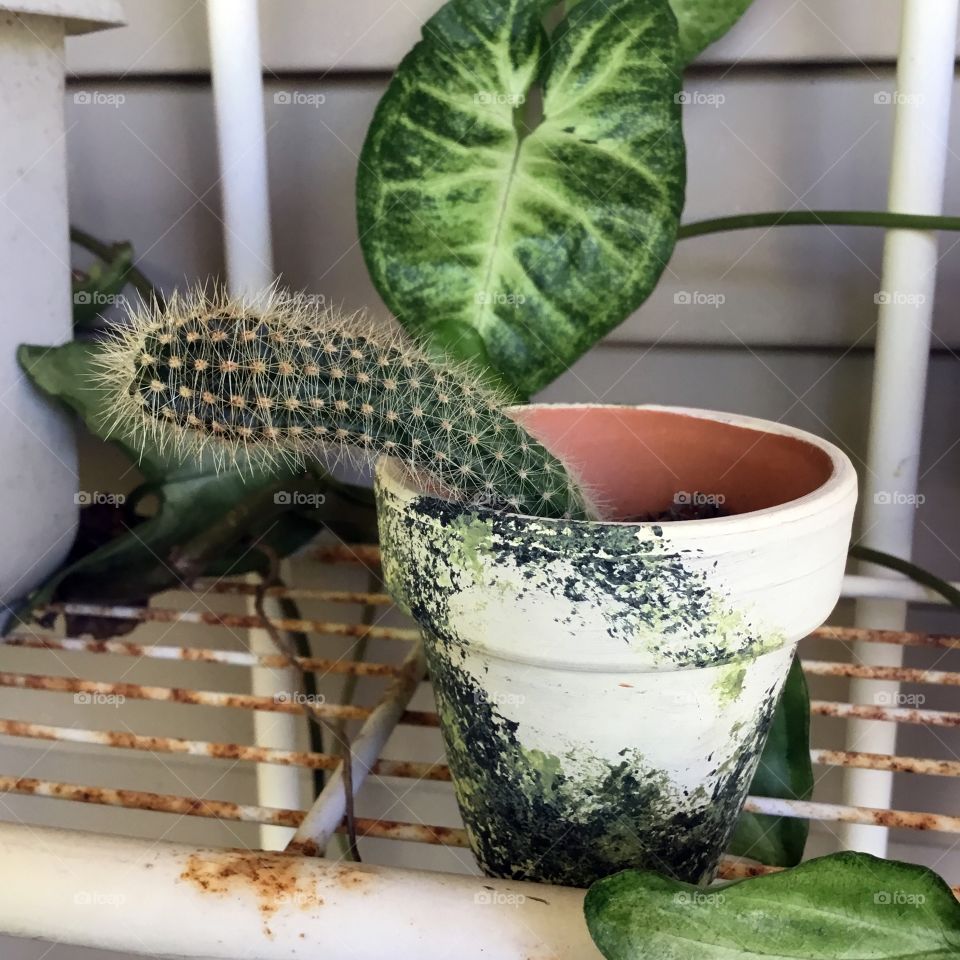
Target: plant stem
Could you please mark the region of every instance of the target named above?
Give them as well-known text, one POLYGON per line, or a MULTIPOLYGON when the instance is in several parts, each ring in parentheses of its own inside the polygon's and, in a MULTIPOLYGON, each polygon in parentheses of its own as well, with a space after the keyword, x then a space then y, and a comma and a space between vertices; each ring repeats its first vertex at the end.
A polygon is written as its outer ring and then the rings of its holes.
POLYGON ((815 210, 761 212, 703 220, 681 225, 678 231, 678 239, 685 239, 719 232, 780 226, 823 225, 925 230, 960 231, 960 217, 904 214, 891 212, 824 210, 815 210))
POLYGON ((903 574, 915 582, 924 586, 939 594, 955 607, 960 607, 960 592, 950 584, 926 570, 910 562, 880 551, 854 544, 849 550, 850 556, 873 564, 891 569, 903 574))
MULTIPOLYGON (((103 261, 108 263, 113 260, 115 253, 113 246, 98 239, 92 235, 78 228, 71 226, 70 231, 70 241, 90 252, 103 261)), ((127 280, 138 292, 146 303, 154 301, 162 305, 163 301, 162 294, 135 265, 131 265, 127 273, 127 280)))

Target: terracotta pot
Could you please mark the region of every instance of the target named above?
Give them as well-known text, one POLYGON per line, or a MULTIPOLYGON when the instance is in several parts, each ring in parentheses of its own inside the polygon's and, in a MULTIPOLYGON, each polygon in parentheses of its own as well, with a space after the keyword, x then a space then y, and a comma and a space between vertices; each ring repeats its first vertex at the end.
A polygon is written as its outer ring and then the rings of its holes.
POLYGON ((541 405, 516 409, 515 416, 570 465, 613 518, 658 514, 678 500, 710 495, 733 516, 670 523, 546 520, 460 505, 416 489, 401 463, 382 460, 377 471, 377 495, 385 577, 395 598, 422 626, 456 792, 474 852, 484 870, 496 876, 580 885, 626 867, 648 867, 694 883, 711 879, 741 810, 798 640, 825 620, 839 596, 856 498, 856 474, 847 457, 834 446, 799 430, 744 417, 687 409, 541 405))

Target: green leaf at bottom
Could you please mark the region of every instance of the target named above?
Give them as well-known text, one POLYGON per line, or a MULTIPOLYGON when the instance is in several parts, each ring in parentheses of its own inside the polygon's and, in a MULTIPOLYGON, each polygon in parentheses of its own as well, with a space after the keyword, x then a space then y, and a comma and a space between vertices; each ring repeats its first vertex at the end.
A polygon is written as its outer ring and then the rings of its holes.
POLYGON ((699 888, 644 871, 627 871, 597 882, 588 892, 584 910, 591 935, 606 960, 753 960, 956 960, 960 955, 960 906, 944 881, 932 871, 917 866, 881 860, 865 854, 843 853, 814 860, 783 872, 710 888, 699 888))

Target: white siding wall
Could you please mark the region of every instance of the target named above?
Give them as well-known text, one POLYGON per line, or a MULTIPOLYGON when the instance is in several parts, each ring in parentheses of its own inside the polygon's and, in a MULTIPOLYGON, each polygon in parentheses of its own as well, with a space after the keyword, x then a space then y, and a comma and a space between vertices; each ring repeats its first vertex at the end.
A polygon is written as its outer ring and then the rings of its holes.
MULTIPOLYGON (((671 403, 727 409, 788 422, 838 441, 863 464, 882 235, 870 230, 791 228, 685 241, 651 301, 544 394, 549 399, 671 403), (685 290, 724 294, 720 308, 674 306, 674 293, 685 290)), ((882 208, 885 198, 893 108, 874 104, 874 94, 892 89, 899 6, 898 0, 760 0, 734 32, 689 72, 688 88, 725 96, 722 105, 687 109, 690 179, 686 219, 765 209, 882 208)), ((132 240, 147 272, 165 287, 222 271, 217 169, 203 4, 192 0, 126 0, 129 28, 70 42, 69 65, 76 76, 67 96, 72 221, 99 236, 132 240), (72 94, 84 89, 123 94, 120 107, 76 104, 72 94)), ((262 5, 276 264, 289 284, 327 295, 333 302, 385 312, 366 276, 357 242, 353 205, 354 170, 366 127, 390 71, 437 0, 269 0, 262 5), (273 93, 294 88, 325 94, 319 107, 277 105, 273 93)), ((955 423, 960 400, 956 347, 960 344, 960 252, 949 234, 943 241, 921 486, 927 500, 918 511, 917 557, 947 576, 960 579, 960 450, 955 423)), ((210 773, 178 760, 164 773, 146 759, 87 757, 56 775, 165 790, 183 776, 198 791, 212 788, 210 773)), ((903 783, 895 803, 902 808, 959 812, 960 801, 953 781, 924 778, 916 790, 903 783)), ((81 812, 73 805, 24 801, 15 807, 20 815, 100 829, 118 829, 115 814, 81 812)), ((901 753, 955 758, 960 750, 958 732, 905 729, 901 753)), ((933 864, 959 882, 960 863, 935 837, 909 836, 893 852, 933 864)), ((0 939, 4 960, 94 960, 90 952, 0 939)), ((195 714, 189 736, 249 741, 249 722, 195 714)), ((229 844, 250 841, 250 831, 181 821, 167 836, 229 844)), ((103 490, 118 461, 87 441, 83 469, 92 488, 103 490)), ((946 207, 960 211, 960 122, 952 133, 946 207)), ((252 800, 251 772, 236 770, 210 795, 252 800)), ((445 823, 454 815, 448 793, 430 790, 421 799, 445 823)), ((126 832, 157 832, 157 814, 140 814, 122 822, 126 832)), ((370 855, 384 860, 412 856, 406 845, 371 844, 370 855)), ((915 614, 916 625, 958 631, 955 617, 915 614)), ((957 694, 946 688, 929 694, 928 708, 957 709, 957 694)), ((820 744, 843 742, 838 721, 825 721, 814 734, 820 744)), ((383 790, 368 793, 365 812, 384 812, 394 801, 383 790)), ((436 741, 394 745, 435 760, 436 741)), ((833 680, 816 691, 824 697, 844 699, 846 682, 833 680)), ((419 862, 454 867, 456 856, 428 851, 419 862)), ((7 770, 20 765, 23 746, 0 753, 7 770)), ((910 664, 933 665, 925 651, 907 651, 910 664)), ((960 655, 937 658, 940 669, 960 669, 960 655)), ((151 714, 145 706, 137 729, 149 729, 151 714)), ((824 793, 836 796, 836 777, 830 775, 824 793)), ((820 831, 816 846, 829 846, 830 832, 820 831)))

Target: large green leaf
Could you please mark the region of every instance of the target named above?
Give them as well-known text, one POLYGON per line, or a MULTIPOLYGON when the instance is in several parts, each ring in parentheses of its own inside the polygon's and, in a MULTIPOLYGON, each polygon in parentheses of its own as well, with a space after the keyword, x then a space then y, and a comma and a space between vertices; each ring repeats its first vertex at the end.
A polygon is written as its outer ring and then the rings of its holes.
POLYGON ((679 25, 681 54, 685 62, 691 61, 705 48, 722 37, 737 21, 751 4, 752 0, 670 0, 679 25))
POLYGON ((389 306, 407 328, 451 354, 486 364, 519 394, 529 395, 550 382, 648 297, 671 254, 683 201, 685 170, 679 104, 680 68, 676 22, 666 0, 580 0, 549 39, 541 26, 544 0, 452 0, 424 25, 423 38, 401 63, 376 112, 361 157, 358 176, 358 216, 362 246, 372 278, 389 306), (543 86, 542 120, 526 133, 528 97, 536 80, 543 86))
MULTIPOLYGON (((771 727, 766 745, 751 787, 751 794, 768 797, 795 799, 809 799, 813 791, 814 781, 809 749, 809 699, 806 682, 799 659, 795 658, 771 727)), ((799 862, 803 854, 809 831, 809 822, 804 819, 743 813, 739 822, 729 850, 732 854, 751 858, 770 865, 791 866, 799 862)))
POLYGON ((783 872, 707 889, 699 888, 647 872, 627 871, 597 882, 586 895, 585 912, 590 934, 607 960, 636 960, 642 956, 662 960, 750 960, 955 960, 960 954, 960 906, 943 880, 926 868, 881 860, 864 854, 844 853, 814 860, 783 872))
POLYGON ((182 464, 168 454, 163 454, 154 446, 122 430, 111 431, 114 400, 109 390, 100 385, 95 361, 101 347, 94 341, 72 341, 58 347, 23 345, 18 349, 18 362, 37 388, 78 415, 92 433, 119 446, 138 467, 148 481, 159 482, 170 472, 181 468, 182 464))
MULTIPOLYGON (((705 48, 720 39, 739 19, 751 4, 753 0, 669 0, 678 23, 680 38, 680 53, 684 63, 691 61, 705 48)), ((574 5, 568 0, 567 5, 568 9, 574 5)), ((576 0, 577 4, 588 0, 576 0)))

